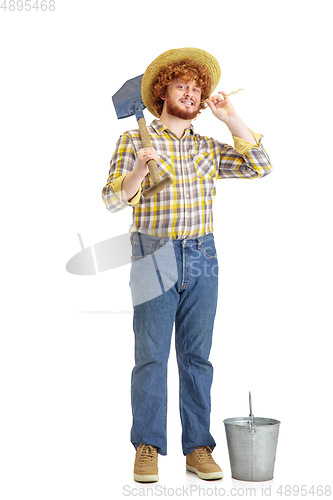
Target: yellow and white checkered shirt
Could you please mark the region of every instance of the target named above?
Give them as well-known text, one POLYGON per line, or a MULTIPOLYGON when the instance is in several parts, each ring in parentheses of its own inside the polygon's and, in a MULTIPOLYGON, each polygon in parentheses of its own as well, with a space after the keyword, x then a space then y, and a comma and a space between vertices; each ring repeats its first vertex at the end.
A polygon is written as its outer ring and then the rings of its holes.
POLYGON ((128 206, 133 207, 133 219, 130 231, 137 231, 155 236, 175 238, 198 237, 213 231, 212 207, 216 192, 216 182, 218 178, 245 178, 250 179, 262 177, 270 173, 272 169, 269 158, 261 144, 261 135, 252 133, 258 145, 254 145, 234 136, 234 148, 217 140, 195 134, 192 126, 186 130, 181 140, 158 120, 154 120, 148 128, 152 144, 159 156, 158 169, 162 179, 166 176, 172 176, 173 184, 146 200, 141 192, 151 186, 150 175, 145 177, 137 194, 128 202, 121 200, 121 188, 124 177, 133 169, 138 152, 142 147, 139 130, 128 131, 119 138, 111 162, 107 183, 103 189, 102 196, 106 207, 112 212, 116 212, 128 206))

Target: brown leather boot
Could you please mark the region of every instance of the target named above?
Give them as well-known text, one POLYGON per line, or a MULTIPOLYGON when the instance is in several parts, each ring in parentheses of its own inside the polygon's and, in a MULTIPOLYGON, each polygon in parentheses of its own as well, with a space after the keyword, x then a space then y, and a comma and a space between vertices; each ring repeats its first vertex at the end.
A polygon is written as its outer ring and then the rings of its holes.
POLYGON ((186 469, 197 474, 199 478, 206 480, 220 479, 223 478, 223 473, 221 469, 215 462, 211 454, 212 452, 209 446, 203 446, 195 448, 193 452, 188 455, 186 459, 186 469))
POLYGON ((136 454, 134 466, 134 480, 138 482, 155 482, 159 480, 158 471, 158 453, 156 447, 149 445, 144 444, 140 444, 137 449, 136 454))

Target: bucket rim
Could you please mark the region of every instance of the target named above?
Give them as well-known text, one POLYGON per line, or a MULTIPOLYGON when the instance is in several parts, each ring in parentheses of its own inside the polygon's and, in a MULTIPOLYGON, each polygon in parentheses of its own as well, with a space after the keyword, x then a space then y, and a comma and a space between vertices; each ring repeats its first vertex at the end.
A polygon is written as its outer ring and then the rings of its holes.
MULTIPOLYGON (((263 426, 268 424, 269 425, 278 425, 282 422, 276 419, 264 417, 253 417, 253 421, 255 425, 259 426, 261 425, 263 426)), ((238 426, 240 425, 240 422, 251 422, 251 418, 250 416, 248 417, 233 417, 222 420, 224 424, 238 426)))

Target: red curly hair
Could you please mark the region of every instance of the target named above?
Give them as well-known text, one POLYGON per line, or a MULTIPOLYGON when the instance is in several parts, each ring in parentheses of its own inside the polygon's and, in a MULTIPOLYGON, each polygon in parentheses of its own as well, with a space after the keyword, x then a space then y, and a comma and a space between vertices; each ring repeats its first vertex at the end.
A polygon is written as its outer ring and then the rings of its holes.
MULTIPOLYGON (((164 101, 161 96, 165 95, 168 86, 174 78, 181 78, 186 82, 193 80, 195 80, 201 89, 201 100, 203 101, 210 96, 211 88, 211 81, 206 67, 192 60, 188 60, 174 63, 162 68, 152 86, 152 106, 160 117, 164 105, 164 101)), ((199 109, 205 109, 206 105, 202 102, 199 109)))

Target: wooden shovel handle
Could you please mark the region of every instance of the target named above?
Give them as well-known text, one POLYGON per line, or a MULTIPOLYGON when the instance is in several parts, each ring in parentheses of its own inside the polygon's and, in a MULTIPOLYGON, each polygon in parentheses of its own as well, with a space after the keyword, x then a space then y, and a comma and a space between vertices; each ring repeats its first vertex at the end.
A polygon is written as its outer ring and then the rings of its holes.
MULTIPOLYGON (((144 148, 152 147, 152 145, 147 128, 145 120, 145 118, 139 118, 138 122, 140 133, 141 140, 144 148)), ((148 166, 151 177, 152 180, 154 184, 160 181, 160 177, 157 166, 156 162, 153 160, 149 160, 148 162, 148 166)))

